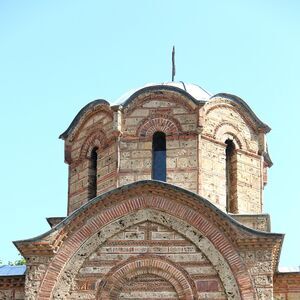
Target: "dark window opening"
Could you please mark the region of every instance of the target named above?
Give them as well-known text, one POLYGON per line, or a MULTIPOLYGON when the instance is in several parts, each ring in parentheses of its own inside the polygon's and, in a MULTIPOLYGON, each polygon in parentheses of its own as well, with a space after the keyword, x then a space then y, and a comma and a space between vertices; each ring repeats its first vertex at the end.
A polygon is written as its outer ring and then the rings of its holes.
POLYGON ((156 180, 165 181, 166 181, 166 137, 165 133, 161 132, 155 132, 153 136, 152 145, 152 179, 156 180))
POLYGON ((228 139, 225 143, 227 144, 226 151, 226 208, 227 212, 232 213, 236 213, 238 212, 237 201, 237 172, 236 155, 235 146, 232 140, 228 139))
POLYGON ((92 199, 92 198, 96 197, 97 193, 97 166, 98 156, 97 152, 98 148, 94 148, 91 153, 89 168, 88 173, 89 171, 88 178, 88 199, 92 199))

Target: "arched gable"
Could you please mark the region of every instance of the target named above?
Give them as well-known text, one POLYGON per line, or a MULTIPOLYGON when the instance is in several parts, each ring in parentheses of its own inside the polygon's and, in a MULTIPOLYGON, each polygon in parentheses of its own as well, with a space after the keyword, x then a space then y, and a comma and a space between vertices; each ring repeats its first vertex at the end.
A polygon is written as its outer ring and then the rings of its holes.
POLYGON ((212 103, 221 103, 225 104, 226 103, 237 109, 248 122, 255 128, 259 131, 266 133, 268 133, 271 129, 268 125, 261 121, 248 105, 245 101, 238 97, 234 95, 225 93, 219 93, 210 98, 210 99, 207 103, 207 104, 212 103))
POLYGON ((268 132, 270 129, 267 125, 260 121, 245 102, 239 98, 235 96, 224 94, 217 94, 210 99, 200 110, 201 120, 200 122, 203 129, 203 135, 213 138, 218 141, 223 143, 229 138, 234 140, 239 149, 251 152, 257 154, 259 150, 263 148, 260 144, 259 134, 268 132))
POLYGON ((140 89, 130 96, 122 105, 122 107, 125 113, 128 114, 136 108, 141 106, 146 103, 152 100, 158 99, 164 101, 169 101, 172 103, 179 103, 183 106, 189 111, 193 111, 197 107, 200 102, 197 100, 187 92, 177 87, 164 85, 154 85, 156 86, 151 86, 140 89))
POLYGON ((236 244, 239 238, 247 237, 247 229, 239 230, 237 224, 227 216, 222 213, 207 201, 194 194, 169 185, 150 181, 133 184, 105 194, 94 199, 80 209, 74 212, 65 222, 56 228, 57 234, 50 244, 55 253, 42 282, 38 299, 49 299, 56 286, 58 276, 63 282, 64 274, 70 279, 70 272, 64 273, 67 266, 77 265, 84 248, 92 249, 93 245, 98 246, 100 240, 104 241, 112 235, 121 230, 131 222, 140 222, 148 219, 171 227, 183 234, 203 251, 212 262, 223 278, 223 282, 226 286, 226 278, 234 278, 234 282, 230 282, 226 290, 231 291, 237 285, 241 299, 255 299, 255 293, 252 286, 251 278, 237 251, 236 244), (70 263, 76 258, 77 263, 70 263))
POLYGON ((96 100, 89 103, 81 109, 74 119, 73 120, 65 132, 60 135, 59 138, 66 140, 68 140, 68 142, 72 142, 75 138, 80 132, 80 129, 85 126, 86 123, 91 122, 91 125, 97 122, 100 118, 96 115, 102 113, 103 115, 104 116, 100 119, 108 118, 111 122, 113 119, 113 112, 110 107, 110 105, 106 100, 100 99, 102 100, 96 100), (90 120, 94 117, 94 115, 97 120, 90 120))
POLYGON ((103 145, 108 144, 111 139, 114 139, 113 130, 113 113, 111 110, 109 105, 99 100, 98 102, 94 102, 76 116, 69 129, 62 135, 59 137, 66 139, 65 144, 65 160, 69 163, 77 162, 84 157, 89 149, 85 149, 92 144, 103 147, 103 145))
MULTIPOLYGON (((150 198, 139 197, 126 205, 132 207, 132 213, 126 214, 95 231, 82 245, 75 253, 60 274, 57 286, 56 284, 54 295, 56 299, 60 295, 68 295, 69 289, 65 283, 73 279, 86 257, 90 255, 100 244, 107 240, 112 236, 132 225, 145 221, 149 221, 157 223, 173 229, 189 239, 193 243, 206 255, 218 272, 225 289, 228 295, 234 295, 235 299, 240 299, 240 292, 237 283, 242 284, 246 291, 242 291, 242 295, 246 293, 251 295, 251 282, 247 276, 247 272, 244 265, 237 262, 238 257, 234 250, 229 248, 228 241, 223 240, 220 235, 216 236, 220 243, 225 243, 222 248, 226 248, 227 259, 222 256, 216 246, 198 229, 193 227, 189 223, 162 211, 162 208, 153 209, 152 207, 156 199, 151 200, 150 198), (141 203, 145 201, 149 203, 148 208, 136 211, 136 206, 137 202, 141 203), (229 266, 228 258, 230 262, 234 262, 233 266, 229 266)), ((74 237, 67 244, 64 248, 69 250, 59 250, 57 255, 60 257, 53 260, 53 264, 57 264, 66 253, 65 251, 71 251, 72 254, 75 249, 70 248, 76 241, 79 236, 74 237)), ((209 226, 205 230, 213 231, 209 226)), ((189 284, 191 291, 193 291, 192 284, 189 284)), ((169 277, 173 274, 169 269, 169 277)), ((114 208, 120 211, 120 207, 114 208)), ((89 220, 93 223, 97 220, 89 220)), ((110 209, 108 214, 113 213, 110 209)), ((248 299, 255 299, 254 296, 248 299)), ((171 203, 166 203, 167 207, 171 203)), ((50 278, 53 274, 49 273, 50 278)), ((159 260, 154 262, 158 264, 159 260)), ((164 201, 161 197, 160 201, 164 201)), ((149 258, 147 255, 143 257, 149 258)))
POLYGON ((147 135, 147 130, 153 130, 158 127, 163 129, 166 134, 175 134, 182 133, 189 134, 196 133, 198 116, 198 111, 197 109, 199 102, 186 92, 178 88, 166 86, 155 86, 142 89, 131 96, 129 100, 124 103, 121 109, 123 113, 123 124, 122 128, 124 135, 132 138, 147 135))
MULTIPOLYGON (((132 225, 145 221, 150 221, 171 228, 189 240, 203 252, 217 270, 228 296, 234 295, 234 299, 256 299, 256 293, 253 287, 252 279, 239 253, 239 246, 257 239, 268 241, 276 239, 281 242, 282 236, 255 231, 243 226, 218 209, 211 203, 195 194, 169 184, 153 181, 141 181, 119 188, 96 197, 76 211, 61 223, 49 232, 35 239, 15 243, 24 255, 36 247, 42 247, 48 251, 52 251, 52 259, 41 281, 38 293, 38 299, 50 299, 54 293, 58 292, 62 299, 77 272, 85 258, 100 245, 119 232, 132 225)), ((275 248, 275 256, 280 247, 275 248)), ((56 299, 61 299, 55 294, 56 299)))

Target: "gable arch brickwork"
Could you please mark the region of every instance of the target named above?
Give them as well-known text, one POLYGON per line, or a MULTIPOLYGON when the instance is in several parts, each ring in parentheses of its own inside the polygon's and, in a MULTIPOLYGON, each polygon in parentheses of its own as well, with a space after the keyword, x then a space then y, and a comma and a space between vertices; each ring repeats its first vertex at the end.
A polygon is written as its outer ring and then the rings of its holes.
POLYGON ((180 128, 183 132, 196 132, 197 128, 198 113, 196 104, 187 99, 183 96, 164 91, 161 93, 150 93, 146 95, 140 95, 129 104, 129 106, 123 109, 123 124, 122 129, 124 136, 130 136, 132 137, 136 135, 137 128, 142 124, 144 120, 150 119, 156 115, 160 115, 167 116, 175 122, 178 129, 180 128))
POLYGON ((100 127, 90 133, 86 139, 82 141, 82 142, 77 160, 71 163, 69 169, 69 180, 68 203, 68 213, 70 213, 85 203, 89 200, 89 189, 88 189, 90 177, 90 160, 92 151, 96 146, 98 155, 97 168, 97 195, 111 189, 117 187, 117 180, 116 176, 117 166, 116 139, 115 137, 108 138, 106 133, 100 127))
POLYGON ((237 190, 240 205, 239 213, 262 213, 262 195, 265 175, 262 154, 265 150, 265 144, 264 133, 260 132, 260 121, 255 119, 246 106, 229 99, 215 96, 205 103, 198 103, 175 91, 160 89, 147 89, 135 94, 131 101, 118 107, 102 103, 88 108, 78 121, 66 139, 66 161, 70 164, 69 193, 69 214, 86 202, 88 198, 87 188, 88 184, 86 157, 94 144, 102 147, 105 142, 109 147, 102 152, 107 157, 101 161, 99 173, 99 193, 137 181, 151 179, 152 167, 152 136, 155 131, 164 131, 167 136, 166 150, 167 182, 190 190, 208 199, 222 210, 226 211, 225 143, 226 138, 233 138, 239 151, 237 158, 238 176, 239 184, 237 190), (104 132, 107 140, 104 142, 94 134, 104 132), (93 137, 86 142, 86 136, 93 137))
POLYGON ((255 120, 254 116, 242 105, 235 102, 229 99, 220 97, 214 97, 208 101, 202 108, 204 116, 206 116, 214 110, 219 109, 224 110, 228 109, 235 113, 239 115, 239 117, 243 120, 242 122, 246 123, 248 127, 250 127, 253 131, 258 132, 260 129, 261 124, 258 124, 258 122, 262 123, 261 121, 257 119, 255 120))
MULTIPOLYGON (((146 210, 136 212, 118 219, 106 226, 102 228, 99 236, 95 233, 84 245, 68 263, 58 281, 60 286, 57 286, 54 295, 54 299, 68 299, 69 291, 69 287, 65 283, 71 282, 78 272, 85 259, 99 247, 99 242, 105 241, 114 235, 130 226, 146 221, 154 222, 168 227, 172 226, 173 229, 182 234, 193 243, 206 255, 213 266, 217 271, 229 299, 240 299, 239 290, 237 286, 235 274, 232 273, 231 269, 226 260, 213 245, 210 241, 206 238, 196 229, 191 227, 185 222, 171 216, 166 213, 156 210, 148 209, 146 210), (186 231, 188 227, 191 231, 186 231)), ((245 287, 248 278, 241 274, 243 273, 242 269, 238 269, 238 280, 239 278, 245 287)), ((248 285, 248 290, 243 293, 248 294, 251 290, 248 285)), ((248 299, 256 299, 251 297, 248 299)), ((241 264, 239 267, 243 268, 241 264)))
MULTIPOLYGON (((197 106, 192 100, 187 98, 186 96, 179 92, 167 90, 160 90, 156 91, 155 90, 151 91, 147 91, 143 92, 138 95, 132 95, 132 98, 130 102, 126 104, 123 110, 126 115, 130 115, 137 109, 147 107, 151 108, 158 105, 154 102, 160 101, 158 102, 165 101, 164 107, 170 107, 170 106, 178 108, 179 107, 183 108, 187 112, 192 112, 196 110, 197 106)), ((159 105, 160 107, 163 105, 159 105)))
POLYGON ((136 134, 137 135, 135 136, 152 138, 153 134, 158 131, 160 131, 164 133, 168 136, 172 136, 173 135, 175 136, 182 132, 182 129, 180 124, 179 121, 172 117, 165 114, 154 114, 149 117, 145 119, 142 120, 140 124, 138 124, 136 134))
POLYGON ((225 142, 227 138, 232 139, 236 147, 236 157, 234 162, 236 173, 236 177, 234 181, 235 198, 238 204, 237 212, 242 214, 253 213, 259 214, 262 213, 262 195, 264 186, 263 179, 263 158, 258 152, 263 148, 258 126, 248 112, 246 112, 242 106, 222 98, 217 98, 211 100, 205 104, 201 110, 201 121, 202 131, 199 170, 199 194, 211 201, 221 209, 226 211, 226 158, 225 151, 226 147, 225 142))
POLYGON ((198 113, 196 104, 182 95, 169 91, 163 91, 163 93, 151 93, 140 95, 135 99, 123 110, 122 135, 120 142, 120 162, 119 185, 128 184, 140 180, 151 179, 152 165, 152 136, 155 131, 161 131, 167 134, 167 141, 166 145, 167 151, 167 182, 186 188, 194 192, 198 192, 198 135, 197 131, 198 123, 198 113))
POLYGON ((107 147, 108 140, 106 134, 102 131, 104 130, 99 130, 95 131, 86 138, 81 147, 80 153, 79 160, 82 160, 86 158, 90 158, 93 148, 96 147, 100 149, 102 148, 103 149, 106 145, 107 147))
POLYGON ((165 258, 161 258, 160 256, 152 255, 139 255, 133 258, 130 258, 121 264, 112 269, 99 284, 96 294, 98 299, 110 299, 115 300, 119 299, 120 292, 127 282, 138 276, 146 274, 152 274, 161 277, 172 284, 176 292, 179 299, 197 299, 197 292, 193 281, 188 276, 187 272, 182 268, 165 258))
POLYGON ((95 106, 92 106, 88 109, 86 110, 84 114, 80 116, 80 117, 74 126, 71 130, 66 139, 68 143, 70 143, 77 139, 80 139, 86 129, 88 130, 89 128, 95 124, 99 124, 104 125, 105 129, 109 129, 110 125, 109 123, 113 121, 113 112, 108 104, 99 104, 95 106))
POLYGON ((243 110, 242 108, 233 106, 227 103, 222 103, 220 99, 216 104, 215 101, 209 102, 202 108, 203 112, 202 120, 203 131, 201 132, 205 135, 212 137, 215 135, 216 131, 222 124, 226 123, 236 128, 248 145, 248 149, 247 150, 253 153, 257 153, 259 148, 258 130, 255 125, 252 121, 243 110))
MULTIPOLYGON (((92 236, 97 236, 97 246, 100 239, 106 240, 111 234, 111 230, 107 231, 101 230, 98 237, 97 234, 102 227, 106 224, 111 224, 112 220, 116 220, 114 225, 121 230, 123 225, 116 221, 123 216, 130 216, 128 213, 136 211, 143 216, 149 208, 161 211, 168 211, 168 214, 181 220, 189 220, 189 224, 199 230, 204 238, 200 238, 195 232, 187 230, 188 227, 184 227, 184 234, 194 243, 200 247, 204 248, 204 252, 215 266, 219 273, 223 271, 217 268, 224 259, 228 271, 232 272, 234 276, 224 277, 229 278, 234 278, 239 286, 242 299, 255 299, 255 293, 253 289, 251 279, 244 265, 234 247, 227 240, 216 227, 206 220, 197 212, 166 198, 148 197, 136 197, 124 201, 118 200, 118 203, 109 209, 101 211, 92 218, 90 215, 89 222, 83 224, 73 234, 69 233, 69 237, 65 241, 53 259, 48 269, 40 290, 39 299, 49 299, 59 274, 62 274, 62 268, 70 259, 71 253, 77 253, 79 249, 82 250, 85 245, 90 248, 93 243, 86 241, 92 236), (210 253, 217 253, 212 249, 217 249, 221 256, 215 258, 210 257, 210 253)), ((154 212, 152 222, 167 222, 168 218, 159 219, 157 211, 154 212)), ((63 282, 67 278, 69 278, 70 274, 66 277, 62 276, 59 282, 63 282)), ((76 254, 77 261, 83 253, 76 254)), ((223 285, 227 280, 222 280, 223 285)), ((134 221, 134 213, 132 216, 134 221)), ((92 209, 95 211, 96 207, 92 209)))
MULTIPOLYGON (((61 137, 65 142, 65 160, 69 165, 69 198, 68 217, 49 232, 33 239, 14 242, 27 261, 25 288, 26 299, 85 299, 126 297, 133 287, 140 285, 146 279, 153 284, 160 282, 174 299, 192 299, 196 297, 195 287, 201 300, 208 294, 199 295, 199 290, 210 292, 208 283, 193 281, 195 276, 190 265, 194 262, 184 256, 176 260, 176 254, 161 253, 149 236, 162 230, 166 236, 173 235, 172 241, 188 245, 195 255, 203 255, 198 272, 208 266, 213 270, 217 284, 219 294, 207 298, 252 300, 257 299, 273 300, 273 286, 283 235, 252 231, 240 225, 214 207, 209 201, 225 211, 225 140, 229 138, 234 140, 236 146, 239 207, 239 213, 246 213, 246 222, 243 215, 232 217, 258 229, 269 230, 267 226, 258 227, 262 203, 263 167, 271 164, 266 145, 265 134, 271 129, 260 121, 244 101, 233 95, 218 94, 207 101, 197 101, 185 92, 177 89, 158 86, 139 90, 122 105, 112 105, 104 100, 97 100, 90 103, 81 110, 61 137), (190 191, 154 181, 134 182, 151 178, 151 135, 156 130, 167 131, 167 182, 183 187, 190 191), (115 245, 120 248, 127 243, 120 236, 140 234, 146 226, 145 235, 149 234, 147 241, 147 252, 135 247, 129 257, 99 265, 96 259, 99 251, 106 251, 106 255, 113 255, 115 245), (132 182, 136 183, 98 196, 87 203, 87 181, 86 171, 91 150, 95 146, 100 148, 98 194, 132 182), (83 281, 77 285, 89 268, 98 270, 101 275, 90 284, 83 281), (78 286, 82 289, 80 298, 71 294, 78 286), (104 277, 113 292, 108 295, 105 286, 104 277), (200 199, 188 191, 195 192, 209 200, 200 199), (128 283, 129 288, 123 289, 119 282, 128 283), (107 268, 111 268, 116 267, 111 274, 107 268), (126 274, 121 274, 122 266, 126 274)), ((136 239, 136 245, 141 246, 144 241, 136 239)), ((282 288, 281 283, 277 288, 277 297, 282 288)), ((206 269, 201 275, 209 274, 206 269)), ((6 288, 4 293, 12 292, 6 288)))
POLYGON ((241 134, 236 126, 230 123, 223 123, 216 126, 213 136, 217 141, 225 143, 226 139, 231 139, 235 145, 236 149, 250 150, 247 142, 241 134))
POLYGON ((83 109, 76 117, 64 137, 65 141, 65 161, 69 164, 68 193, 68 214, 75 210, 85 203, 89 200, 89 155, 94 147, 99 148, 99 158, 97 184, 97 194, 104 192, 117 186, 116 173, 117 166, 116 139, 114 135, 114 118, 112 109, 106 101, 99 100, 92 103, 83 109))

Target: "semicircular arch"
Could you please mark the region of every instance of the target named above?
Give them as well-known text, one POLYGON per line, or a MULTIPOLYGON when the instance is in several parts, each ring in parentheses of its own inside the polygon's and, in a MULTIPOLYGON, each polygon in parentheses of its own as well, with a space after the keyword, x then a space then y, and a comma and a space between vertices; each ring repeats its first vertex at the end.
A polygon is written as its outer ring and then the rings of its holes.
MULTIPOLYGON (((136 209, 134 203, 127 203, 126 207, 131 208, 131 212, 117 218, 111 222, 106 218, 113 215, 112 210, 107 210, 107 217, 100 215, 94 216, 86 225, 82 226, 66 241, 52 261, 50 266, 42 283, 40 291, 48 290, 48 298, 54 291, 54 295, 58 295, 68 294, 65 283, 70 281, 70 279, 76 275, 85 258, 102 243, 115 234, 127 227, 148 220, 169 227, 183 235, 197 246, 207 257, 217 271, 223 284, 225 290, 228 295, 235 295, 235 299, 243 299, 245 295, 249 295, 247 299, 255 299, 255 294, 250 277, 246 269, 239 256, 229 242, 220 235, 214 236, 222 245, 223 249, 217 249, 214 242, 209 240, 204 234, 205 230, 213 231, 213 228, 199 218, 195 217, 191 212, 190 217, 184 220, 167 213, 159 207, 151 208, 147 205, 142 209, 136 209), (186 222, 187 219, 197 220, 196 227, 186 222), (54 270, 53 266, 57 267, 62 266, 59 270, 54 270), (52 279, 58 277, 59 273, 59 280, 52 279), (243 288, 239 290, 239 286, 243 286, 243 288)), ((116 211, 122 211, 122 207, 118 207, 116 211)), ((175 210, 179 209, 176 206, 175 210)))
POLYGON ((182 130, 181 126, 178 120, 170 116, 163 114, 155 114, 147 118, 142 120, 138 126, 136 132, 136 136, 143 137, 152 137, 154 133, 159 131, 164 133, 168 136, 169 135, 178 135, 182 130))
POLYGON ((216 127, 214 131, 213 136, 216 140, 225 143, 226 139, 231 139, 237 148, 244 150, 249 150, 249 146, 246 139, 242 136, 237 127, 230 123, 226 122, 227 123, 222 123, 217 126, 216 127))
POLYGON ((98 131, 92 133, 86 138, 81 147, 80 152, 79 159, 90 158, 91 153, 94 148, 104 148, 107 143, 107 137, 103 130, 96 130, 98 131))
POLYGON ((99 282, 97 292, 97 299, 108 299, 117 300, 123 286, 126 286, 126 282, 130 281, 137 276, 148 274, 152 274, 162 278, 169 282, 175 289, 179 299, 197 299, 197 292, 193 281, 189 277, 187 273, 184 269, 165 258, 163 260, 161 257, 154 255, 140 255, 136 257, 130 258, 111 269, 109 273, 99 282))

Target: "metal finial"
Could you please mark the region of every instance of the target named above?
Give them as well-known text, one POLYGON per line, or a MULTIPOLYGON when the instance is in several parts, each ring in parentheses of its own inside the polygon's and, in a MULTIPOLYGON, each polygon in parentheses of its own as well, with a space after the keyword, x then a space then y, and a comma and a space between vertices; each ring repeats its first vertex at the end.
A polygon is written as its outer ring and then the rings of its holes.
POLYGON ((172 83, 174 80, 176 72, 175 65, 175 46, 173 46, 172 55, 172 83))

